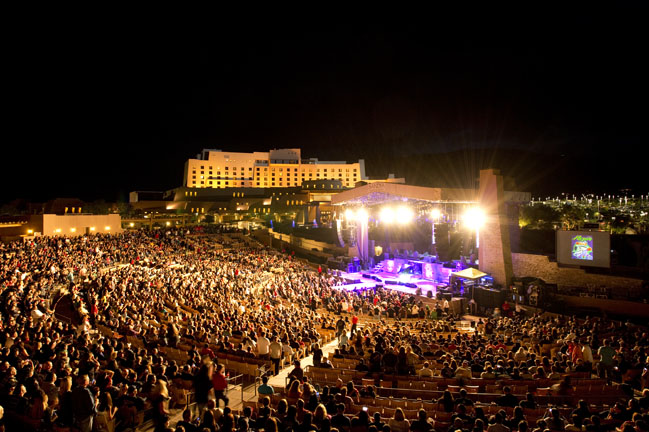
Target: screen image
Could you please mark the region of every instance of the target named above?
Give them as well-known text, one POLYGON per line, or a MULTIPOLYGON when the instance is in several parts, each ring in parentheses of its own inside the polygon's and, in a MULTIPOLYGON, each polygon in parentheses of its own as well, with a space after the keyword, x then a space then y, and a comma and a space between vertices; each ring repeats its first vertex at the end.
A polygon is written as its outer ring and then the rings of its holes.
POLYGON ((610 234, 606 232, 594 231, 556 231, 556 253, 557 261, 561 264, 595 267, 602 267, 606 268, 610 267, 610 234))
POLYGON ((588 236, 577 235, 572 237, 571 241, 572 249, 572 259, 585 260, 592 261, 594 257, 593 252, 593 236, 588 236))

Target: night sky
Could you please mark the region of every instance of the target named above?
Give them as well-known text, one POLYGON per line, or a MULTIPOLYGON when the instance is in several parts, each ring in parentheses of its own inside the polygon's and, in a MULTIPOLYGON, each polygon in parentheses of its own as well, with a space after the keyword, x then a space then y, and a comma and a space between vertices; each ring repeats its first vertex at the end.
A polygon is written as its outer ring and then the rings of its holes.
POLYGON ((84 199, 127 200, 132 190, 164 190, 182 185, 183 162, 206 147, 234 151, 266 151, 271 148, 300 147, 305 158, 354 161, 365 157, 369 175, 384 176, 390 171, 420 185, 446 181, 450 186, 471 183, 480 167, 493 166, 501 169, 534 194, 614 190, 628 188, 647 193, 642 150, 647 148, 647 51, 644 12, 632 6, 612 6, 613 10, 521 14, 515 19, 499 13, 404 19, 289 23, 254 21, 174 24, 173 20, 155 24, 115 21, 103 24, 33 26, 13 35, 5 56, 4 100, 7 107, 0 204, 16 199, 45 200, 57 197, 78 197, 84 199), (457 161, 455 165, 436 163, 437 155, 457 161))

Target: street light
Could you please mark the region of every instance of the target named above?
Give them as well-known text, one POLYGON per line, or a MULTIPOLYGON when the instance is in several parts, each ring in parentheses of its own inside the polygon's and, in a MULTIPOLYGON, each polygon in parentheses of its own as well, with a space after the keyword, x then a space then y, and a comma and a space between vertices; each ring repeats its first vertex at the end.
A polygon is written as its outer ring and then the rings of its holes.
POLYGON ((476 248, 479 248, 479 231, 480 227, 484 225, 486 218, 484 211, 476 207, 472 207, 466 212, 464 216, 464 220, 469 229, 475 229, 476 233, 476 248))

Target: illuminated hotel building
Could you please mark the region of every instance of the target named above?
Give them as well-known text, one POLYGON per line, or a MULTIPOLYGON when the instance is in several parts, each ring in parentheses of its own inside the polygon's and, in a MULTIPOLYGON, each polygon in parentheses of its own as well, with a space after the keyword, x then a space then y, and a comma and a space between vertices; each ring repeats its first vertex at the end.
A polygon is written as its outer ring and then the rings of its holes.
POLYGON ((209 149, 205 149, 194 159, 186 160, 183 186, 190 188, 273 188, 300 187, 304 181, 323 180, 339 180, 344 188, 353 188, 357 182, 366 180, 364 159, 354 163, 349 163, 342 161, 320 161, 315 158, 303 160, 301 156, 301 149, 275 149, 265 152, 241 153, 209 149))

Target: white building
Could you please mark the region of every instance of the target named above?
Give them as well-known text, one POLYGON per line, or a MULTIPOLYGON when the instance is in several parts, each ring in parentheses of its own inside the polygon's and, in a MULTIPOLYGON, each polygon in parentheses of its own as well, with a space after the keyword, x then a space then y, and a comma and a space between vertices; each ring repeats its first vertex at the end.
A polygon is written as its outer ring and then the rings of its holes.
POLYGON ((366 180, 364 159, 354 163, 348 163, 344 161, 320 161, 315 158, 301 160, 301 149, 274 149, 267 152, 239 153, 210 149, 206 149, 194 159, 186 160, 183 186, 191 188, 218 188, 243 187, 264 188, 301 186, 303 181, 328 179, 333 180, 340 180, 345 188, 353 188, 356 182, 366 180))

